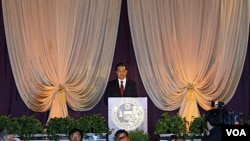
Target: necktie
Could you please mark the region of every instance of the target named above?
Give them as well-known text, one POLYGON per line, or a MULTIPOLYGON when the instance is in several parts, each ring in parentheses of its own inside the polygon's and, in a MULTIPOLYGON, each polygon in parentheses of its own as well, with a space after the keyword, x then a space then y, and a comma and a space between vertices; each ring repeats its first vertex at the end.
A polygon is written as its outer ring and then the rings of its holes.
POLYGON ((121 81, 120 90, 121 96, 125 95, 124 94, 124 90, 123 81, 121 81))

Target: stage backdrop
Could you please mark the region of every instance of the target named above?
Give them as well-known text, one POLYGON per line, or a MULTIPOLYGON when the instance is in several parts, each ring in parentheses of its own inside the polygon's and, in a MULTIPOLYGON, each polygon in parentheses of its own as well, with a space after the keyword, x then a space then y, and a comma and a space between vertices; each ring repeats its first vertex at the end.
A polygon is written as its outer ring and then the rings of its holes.
MULTIPOLYGON (((37 113, 28 109, 24 103, 21 99, 17 90, 10 65, 6 42, 2 13, 2 9, 1 8, 0 13, 0 77, 0 115, 10 115, 14 117, 19 117, 23 115, 31 115, 35 114, 44 124, 48 117, 49 111, 42 113, 37 113)), ((137 83, 139 96, 142 97, 148 97, 148 96, 142 83, 138 70, 133 48, 128 19, 127 6, 126 0, 122 0, 122 5, 119 26, 117 37, 116 47, 113 62, 112 69, 109 78, 110 80, 115 78, 115 65, 119 62, 125 62, 128 66, 129 70, 128 75, 129 78, 133 78, 137 83)), ((250 89, 250 78, 249 67, 250 61, 249 42, 248 45, 248 50, 243 71, 241 77, 240 81, 234 96, 230 102, 225 106, 230 110, 234 111, 238 113, 243 113, 242 117, 245 119, 250 117, 250 96, 249 98, 250 89)), ((149 97, 148 100, 148 110, 151 113, 147 115, 149 120, 148 123, 148 131, 151 137, 151 141, 154 141, 156 138, 154 134, 155 125, 160 116, 164 111, 160 110, 154 106, 149 97)), ((72 117, 78 118, 86 114, 101 113, 108 122, 108 107, 104 104, 103 99, 93 108, 89 111, 82 112, 74 111, 69 108, 69 115, 72 117)), ((168 112, 171 114, 176 114, 177 110, 168 112)), ((205 110, 200 109, 202 114, 205 110)))

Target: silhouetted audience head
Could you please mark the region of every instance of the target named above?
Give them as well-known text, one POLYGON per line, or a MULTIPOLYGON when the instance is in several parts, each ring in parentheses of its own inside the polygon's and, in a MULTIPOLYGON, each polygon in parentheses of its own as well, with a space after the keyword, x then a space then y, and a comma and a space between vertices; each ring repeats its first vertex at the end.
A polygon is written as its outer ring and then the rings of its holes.
POLYGON ((185 137, 183 136, 177 136, 175 140, 176 141, 185 141, 185 137))
POLYGON ((174 134, 169 137, 169 141, 175 141, 177 136, 174 134))
POLYGON ((174 134, 169 137, 169 141, 185 141, 185 137, 183 136, 178 136, 174 134))

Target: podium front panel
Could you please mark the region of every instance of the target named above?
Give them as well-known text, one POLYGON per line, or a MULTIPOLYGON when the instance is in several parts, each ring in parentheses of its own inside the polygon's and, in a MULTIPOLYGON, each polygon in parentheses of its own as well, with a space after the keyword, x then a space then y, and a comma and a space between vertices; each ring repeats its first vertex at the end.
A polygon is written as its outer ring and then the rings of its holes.
POLYGON ((108 98, 108 120, 109 128, 112 129, 112 133, 109 137, 109 141, 113 141, 115 132, 120 129, 124 129, 127 131, 138 129, 142 129, 143 130, 147 133, 148 132, 147 125, 147 97, 121 97, 117 98, 112 97, 108 98))

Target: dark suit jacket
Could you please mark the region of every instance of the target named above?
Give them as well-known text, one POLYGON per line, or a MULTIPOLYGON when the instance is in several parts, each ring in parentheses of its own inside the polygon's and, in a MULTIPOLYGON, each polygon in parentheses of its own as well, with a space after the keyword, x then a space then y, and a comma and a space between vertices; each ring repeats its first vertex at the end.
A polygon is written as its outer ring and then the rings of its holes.
MULTIPOLYGON (((121 97, 121 95, 119 85, 118 79, 114 79, 116 80, 113 80, 109 82, 108 83, 106 90, 105 89, 104 100, 104 101, 107 106, 108 101, 108 97, 121 97)), ((137 92, 137 88, 136 83, 132 80, 127 79, 126 82, 124 94, 123 98, 124 97, 136 97, 138 96, 137 92)))

